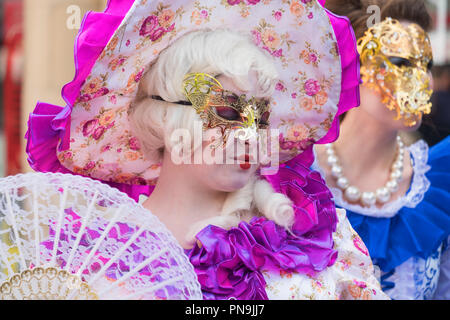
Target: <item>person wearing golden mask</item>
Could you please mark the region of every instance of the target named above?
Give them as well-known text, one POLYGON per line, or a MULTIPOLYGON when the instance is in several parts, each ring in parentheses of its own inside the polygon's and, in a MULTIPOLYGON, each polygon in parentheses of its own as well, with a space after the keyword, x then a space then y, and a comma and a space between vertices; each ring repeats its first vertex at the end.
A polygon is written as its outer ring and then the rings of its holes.
POLYGON ((326 6, 332 13, 348 17, 354 29, 360 56, 360 107, 348 111, 341 124, 339 138, 335 143, 315 146, 316 160, 312 167, 322 172, 335 198, 337 206, 345 208, 351 224, 364 241, 374 262, 381 269, 380 280, 383 290, 393 299, 450 299, 450 250, 447 250, 450 227, 450 157, 449 153, 450 137, 430 148, 422 139, 409 145, 400 137, 419 128, 423 115, 431 112, 432 79, 430 70, 433 60, 431 44, 426 31, 432 22, 423 1, 391 0, 353 0, 349 1, 328 0, 326 6), (374 5, 380 8, 380 22, 370 25, 372 11, 368 8, 374 5))

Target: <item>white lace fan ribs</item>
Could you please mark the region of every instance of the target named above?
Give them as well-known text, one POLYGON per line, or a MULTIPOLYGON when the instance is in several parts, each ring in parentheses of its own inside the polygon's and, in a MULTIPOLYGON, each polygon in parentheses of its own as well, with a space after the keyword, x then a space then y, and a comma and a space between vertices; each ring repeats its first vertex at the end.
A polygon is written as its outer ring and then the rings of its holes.
POLYGON ((158 219, 122 192, 88 178, 65 174, 43 173, 29 173, 0 179, 0 299, 202 299, 201 289, 194 270, 187 257, 172 235, 158 219))

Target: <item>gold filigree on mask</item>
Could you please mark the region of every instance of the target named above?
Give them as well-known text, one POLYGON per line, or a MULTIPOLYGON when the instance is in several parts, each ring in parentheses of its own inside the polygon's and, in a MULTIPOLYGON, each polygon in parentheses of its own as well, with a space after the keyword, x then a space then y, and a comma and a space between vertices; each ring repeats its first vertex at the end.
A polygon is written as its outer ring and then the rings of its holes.
POLYGON ((395 19, 388 18, 368 29, 363 36, 357 42, 361 63, 361 76, 363 83, 381 94, 383 103, 391 110, 397 111, 396 120, 403 119, 405 125, 414 126, 421 119, 422 115, 430 113, 431 109, 431 104, 430 100, 432 92, 428 72, 429 65, 432 60, 432 51, 430 41, 425 31, 419 25, 411 23, 405 26, 395 19))
POLYGON ((231 130, 235 129, 239 129, 238 136, 244 140, 249 139, 257 130, 268 126, 269 110, 270 106, 268 101, 264 99, 258 99, 254 97, 247 99, 246 95, 238 95, 230 91, 224 89, 219 81, 210 75, 203 73, 191 73, 186 75, 183 83, 183 87, 185 95, 202 120, 204 129, 219 128, 222 130, 223 142, 225 144, 231 130))

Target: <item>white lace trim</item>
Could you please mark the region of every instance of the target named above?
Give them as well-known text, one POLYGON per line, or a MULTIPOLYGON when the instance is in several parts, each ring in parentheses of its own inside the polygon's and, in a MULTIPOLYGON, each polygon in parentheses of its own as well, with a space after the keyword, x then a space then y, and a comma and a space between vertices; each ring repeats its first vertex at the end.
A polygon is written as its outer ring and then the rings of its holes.
POLYGON ((417 257, 412 257, 400 265, 395 268, 394 274, 387 278, 385 281, 393 282, 396 285, 391 289, 385 290, 385 293, 389 295, 391 299, 400 300, 417 300, 432 299, 436 290, 438 284, 440 272, 441 251, 442 245, 436 252, 426 259, 427 260, 417 257))
POLYGON ((395 268, 395 273, 384 281, 392 282, 395 284, 394 288, 386 290, 385 291, 390 297, 391 299, 400 300, 415 300, 417 295, 417 289, 415 283, 415 278, 418 260, 414 256, 395 268))
MULTIPOLYGON (((428 160, 428 146, 425 141, 419 140, 407 148, 413 161, 413 174, 409 192, 405 195, 391 202, 389 202, 380 208, 375 206, 367 207, 363 207, 359 205, 349 203, 344 199, 342 191, 338 188, 333 187, 329 187, 335 199, 337 205, 353 212, 372 217, 383 218, 390 218, 396 215, 399 210, 403 207, 415 208, 423 199, 430 186, 430 182, 424 174, 432 168, 427 164, 428 160)), ((312 166, 314 170, 319 171, 321 175, 325 178, 324 172, 317 162, 317 155, 314 150, 315 160, 312 166)))

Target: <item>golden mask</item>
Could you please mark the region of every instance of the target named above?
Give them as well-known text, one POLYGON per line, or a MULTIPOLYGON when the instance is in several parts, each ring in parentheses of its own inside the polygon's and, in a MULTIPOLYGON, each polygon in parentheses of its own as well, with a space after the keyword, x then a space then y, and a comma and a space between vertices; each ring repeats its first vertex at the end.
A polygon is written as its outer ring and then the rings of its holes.
POLYGON ((430 40, 426 32, 419 25, 411 23, 405 26, 395 19, 388 18, 368 29, 363 36, 357 42, 361 63, 361 76, 363 83, 381 94, 383 103, 391 110, 397 111, 396 120, 402 119, 407 126, 415 126, 422 116, 431 112, 431 104, 430 100, 432 92, 430 85, 430 77, 428 73, 432 63, 432 52, 430 40))
POLYGON ((263 129, 268 127, 268 119, 270 115, 269 108, 269 102, 264 99, 259 99, 254 97, 247 99, 246 95, 238 95, 230 91, 224 89, 218 80, 207 74, 201 73, 186 74, 183 85, 185 95, 203 121, 204 129, 219 128, 222 130, 223 140, 225 144, 230 129, 244 129, 245 133, 244 138, 248 137, 249 130, 263 129))

